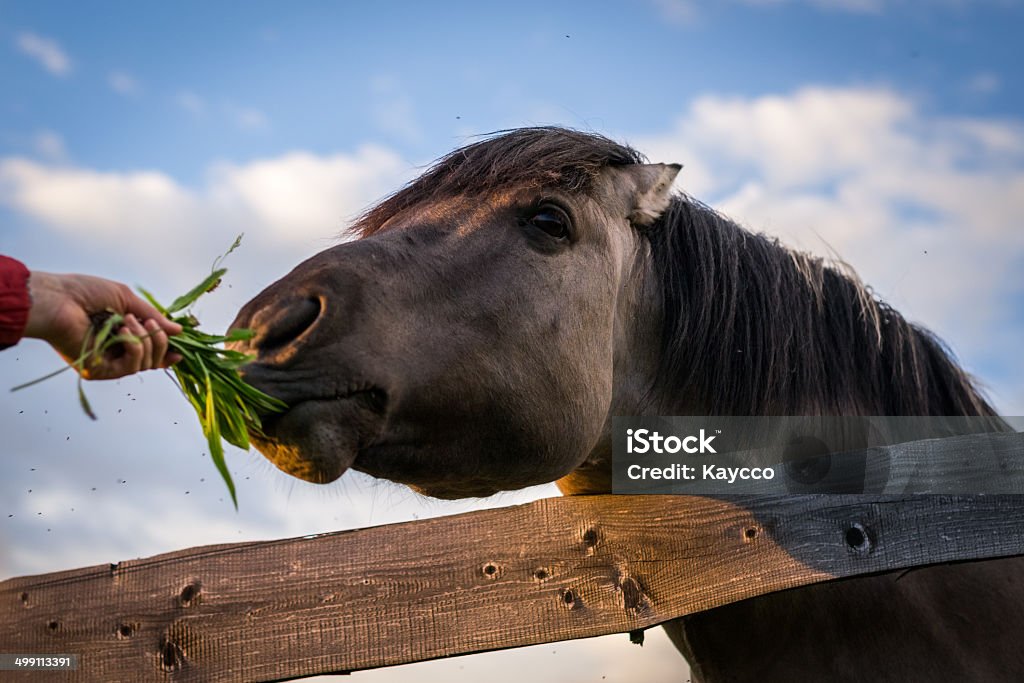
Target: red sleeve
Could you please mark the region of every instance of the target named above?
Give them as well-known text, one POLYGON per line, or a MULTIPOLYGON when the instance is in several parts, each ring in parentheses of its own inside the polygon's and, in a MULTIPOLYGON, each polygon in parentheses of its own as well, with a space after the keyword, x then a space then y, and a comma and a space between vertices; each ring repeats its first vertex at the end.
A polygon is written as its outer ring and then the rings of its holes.
POLYGON ((22 263, 12 258, 0 255, 0 351, 17 343, 21 338, 28 320, 30 301, 28 287, 29 271, 22 263))

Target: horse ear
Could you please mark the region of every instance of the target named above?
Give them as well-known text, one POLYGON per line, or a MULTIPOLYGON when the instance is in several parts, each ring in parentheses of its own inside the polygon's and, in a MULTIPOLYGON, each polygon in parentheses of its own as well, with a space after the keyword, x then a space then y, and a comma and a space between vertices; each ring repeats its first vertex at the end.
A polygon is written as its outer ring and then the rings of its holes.
POLYGON ((646 226, 652 224, 663 213, 670 203, 672 183, 682 167, 680 164, 640 164, 626 167, 636 180, 636 191, 633 209, 629 216, 629 220, 636 226, 646 226))

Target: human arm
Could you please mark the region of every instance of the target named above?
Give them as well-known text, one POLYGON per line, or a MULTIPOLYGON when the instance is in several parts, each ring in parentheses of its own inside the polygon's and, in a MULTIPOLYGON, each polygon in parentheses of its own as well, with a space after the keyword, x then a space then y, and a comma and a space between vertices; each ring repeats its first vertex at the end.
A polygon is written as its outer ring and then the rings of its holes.
MULTIPOLYGON (((59 274, 30 271, 24 283, 29 302, 22 335, 47 341, 70 363, 82 353, 83 344, 92 322, 91 314, 112 310, 125 316, 124 324, 117 333, 135 336, 140 341, 121 344, 122 353, 108 353, 98 362, 81 369, 83 376, 89 379, 112 379, 148 369, 169 366, 178 360, 178 354, 168 353, 168 336, 180 333, 181 327, 167 319, 147 302, 136 295, 125 285, 113 281, 87 275, 59 274)), ((15 286, 20 275, 14 278, 15 286)))

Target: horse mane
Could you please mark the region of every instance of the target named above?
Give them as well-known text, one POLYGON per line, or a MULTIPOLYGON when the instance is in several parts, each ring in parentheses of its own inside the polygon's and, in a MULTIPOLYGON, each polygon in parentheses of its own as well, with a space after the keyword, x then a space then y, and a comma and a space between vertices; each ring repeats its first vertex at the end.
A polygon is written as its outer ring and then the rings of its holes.
POLYGON ((746 230, 692 198, 677 195, 661 218, 647 231, 655 266, 662 283, 664 320, 661 342, 661 366, 657 381, 662 396, 689 386, 712 415, 794 415, 993 416, 997 414, 976 388, 973 378, 957 366, 945 345, 928 330, 908 322, 901 314, 873 295, 848 266, 782 247, 778 240, 746 230))
POLYGON ((375 233, 392 217, 410 208, 442 198, 458 196, 477 196, 513 185, 524 187, 556 187, 572 193, 587 192, 595 179, 605 167, 643 163, 647 160, 639 152, 603 136, 559 127, 530 127, 491 133, 476 142, 456 150, 438 160, 422 175, 361 215, 351 229, 362 238, 375 233))
MULTIPOLYGON (((643 232, 649 239, 663 298, 664 323, 660 343, 660 368, 652 395, 694 395, 711 414, 764 415, 835 414, 937 416, 972 415, 994 416, 995 412, 977 390, 971 377, 957 366, 940 340, 923 328, 908 323, 897 311, 875 298, 848 267, 782 247, 776 240, 748 231, 687 196, 675 196, 661 218, 643 232)), ((532 127, 492 133, 439 159, 424 174, 364 213, 351 228, 360 238, 372 235, 396 214, 443 197, 484 195, 512 185, 561 188, 569 192, 587 192, 605 167, 646 163, 646 158, 634 149, 597 134, 556 127, 532 127)))

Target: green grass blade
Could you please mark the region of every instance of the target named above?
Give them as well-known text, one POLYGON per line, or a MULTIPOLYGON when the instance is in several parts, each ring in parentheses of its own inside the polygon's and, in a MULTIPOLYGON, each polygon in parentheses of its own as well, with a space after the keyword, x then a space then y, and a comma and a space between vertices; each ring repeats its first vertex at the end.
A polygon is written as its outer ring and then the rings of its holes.
POLYGON ((72 368, 74 365, 65 365, 65 366, 57 370, 35 379, 16 386, 11 389, 12 392, 21 390, 27 388, 56 376, 72 368))
POLYGON ((149 291, 139 286, 135 287, 151 305, 164 315, 168 316, 169 312, 161 305, 149 291))
POLYGON ((82 378, 79 374, 77 386, 80 405, 88 417, 95 421, 97 417, 88 401, 82 385, 82 378))
POLYGON ((202 282, 187 293, 177 298, 165 309, 169 313, 176 313, 190 306, 202 295, 213 289, 219 282, 228 270, 221 268, 216 270, 206 277, 202 282))
POLYGON ((237 328, 232 330, 224 337, 224 341, 229 342, 251 340, 255 335, 255 331, 247 328, 237 328))
POLYGON ((242 238, 244 237, 244 233, 240 233, 227 251, 215 260, 210 270, 216 271, 227 257, 241 245, 242 238))
POLYGON ((213 462, 227 485, 236 511, 238 507, 235 487, 229 471, 226 464, 217 417, 217 413, 211 376, 207 372, 205 387, 206 398, 204 427, 206 432, 213 462))

